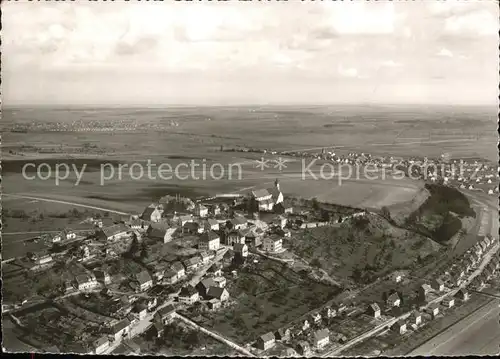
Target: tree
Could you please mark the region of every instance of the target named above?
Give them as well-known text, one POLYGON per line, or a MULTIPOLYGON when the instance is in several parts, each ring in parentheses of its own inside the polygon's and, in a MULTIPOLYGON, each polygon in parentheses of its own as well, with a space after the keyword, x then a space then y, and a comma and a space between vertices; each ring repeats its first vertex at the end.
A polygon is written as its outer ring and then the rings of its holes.
POLYGON ((391 215, 389 209, 385 206, 384 205, 381 209, 381 214, 384 218, 389 219, 391 218, 391 215))
POLYGON ((318 258, 315 258, 311 260, 310 265, 317 268, 321 268, 322 267, 321 263, 318 258))
POLYGON ((321 220, 324 222, 330 222, 330 214, 329 212, 325 210, 321 210, 321 220))
POLYGON ((311 204, 312 202, 312 207, 314 210, 318 210, 319 208, 319 203, 316 197, 314 197, 313 199, 312 197, 311 204))

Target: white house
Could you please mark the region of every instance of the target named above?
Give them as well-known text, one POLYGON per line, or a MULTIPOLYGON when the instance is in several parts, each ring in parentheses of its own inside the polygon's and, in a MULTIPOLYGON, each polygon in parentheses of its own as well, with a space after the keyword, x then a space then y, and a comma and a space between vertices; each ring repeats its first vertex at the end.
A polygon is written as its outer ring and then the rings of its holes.
POLYGON ((141 216, 141 219, 152 222, 156 222, 160 221, 162 214, 163 211, 157 206, 153 204, 151 204, 145 209, 141 216))
POLYGON ((281 250, 282 248, 282 238, 281 238, 277 236, 269 236, 264 238, 263 243, 263 249, 268 252, 277 252, 281 250))
POLYGON ((208 208, 202 204, 197 204, 195 207, 195 215, 196 215, 200 217, 207 217, 208 215, 208 208))
POLYGON ((204 250, 218 250, 220 245, 220 238, 218 234, 213 231, 209 231, 202 234, 199 241, 198 248, 204 250))
POLYGON ((325 328, 317 331, 314 334, 314 344, 315 348, 319 350, 323 348, 327 345, 328 345, 330 340, 329 335, 329 330, 325 328))
POLYGON ((96 280, 95 276, 91 275, 81 274, 82 275, 77 275, 75 278, 76 285, 78 290, 86 290, 91 289, 97 286, 98 284, 97 280, 96 280))

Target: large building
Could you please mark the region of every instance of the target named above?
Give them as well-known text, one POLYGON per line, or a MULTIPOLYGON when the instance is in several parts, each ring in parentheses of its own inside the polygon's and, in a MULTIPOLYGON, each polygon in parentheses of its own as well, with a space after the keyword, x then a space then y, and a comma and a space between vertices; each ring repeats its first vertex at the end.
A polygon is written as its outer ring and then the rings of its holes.
POLYGON ((251 191, 250 195, 251 207, 252 207, 261 211, 272 211, 276 205, 283 202, 283 195, 280 189, 279 181, 276 179, 274 187, 266 189, 262 189, 251 191))
POLYGON ((268 252, 277 252, 281 250, 282 248, 282 238, 279 237, 275 235, 270 235, 272 236, 266 237, 264 238, 263 243, 263 249, 268 252))

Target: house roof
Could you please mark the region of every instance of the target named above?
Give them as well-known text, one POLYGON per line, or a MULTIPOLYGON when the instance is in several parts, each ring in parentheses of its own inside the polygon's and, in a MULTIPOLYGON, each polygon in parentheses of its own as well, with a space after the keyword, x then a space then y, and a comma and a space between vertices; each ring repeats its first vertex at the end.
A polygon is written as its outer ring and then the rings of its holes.
POLYGON ((186 297, 191 297, 196 294, 198 294, 197 290, 193 287, 189 285, 182 288, 179 294, 179 296, 186 297))
POLYGON ((81 284, 89 282, 90 280, 89 276, 85 274, 79 274, 81 275, 77 275, 75 279, 78 284, 81 284))
POLYGON ((217 225, 220 223, 216 220, 211 218, 207 220, 207 222, 210 226, 217 225))
POLYGON ((203 280, 197 285, 201 286, 206 292, 211 287, 216 287, 217 285, 217 283, 211 278, 207 278, 203 280))
POLYGON ((185 260, 183 263, 188 266, 197 264, 201 261, 200 257, 196 256, 192 257, 191 257, 185 260))
POLYGON ((376 303, 372 303, 371 305, 370 303, 370 308, 374 311, 380 311, 380 308, 378 304, 376 303))
POLYGON ((265 240, 272 241, 274 243, 281 241, 282 241, 282 238, 276 235, 272 235, 267 237, 266 236, 265 240))
POLYGON ((272 332, 268 332, 268 333, 261 335, 260 338, 263 342, 268 342, 276 339, 275 338, 275 337, 273 333, 272 332))
POLYGON ((271 195, 268 191, 267 189, 258 189, 260 190, 255 190, 250 193, 254 196, 252 197, 259 198, 269 196, 271 195))
POLYGON ((203 251, 199 253, 199 254, 202 259, 206 258, 210 258, 211 256, 207 251, 203 251))
POLYGON ((109 237, 118 234, 122 233, 127 232, 130 230, 128 227, 121 223, 119 224, 118 224, 102 228, 101 231, 106 237, 109 237))
POLYGON ((157 313, 162 319, 171 314, 175 312, 175 307, 172 305, 174 304, 170 304, 166 306, 157 311, 157 313))
POLYGON ((187 221, 192 219, 192 215, 188 214, 189 215, 183 215, 179 216, 179 219, 182 221, 187 221))
POLYGON ((246 224, 247 222, 246 218, 239 216, 236 217, 232 219, 231 218, 231 223, 234 225, 246 224))
POLYGON ((178 272, 184 270, 184 267, 180 261, 176 261, 172 263, 170 269, 176 272, 178 272))
POLYGON ((208 242, 213 240, 220 239, 219 235, 213 231, 210 231, 203 233, 200 238, 200 240, 204 242, 208 242))
POLYGON ((177 276, 177 272, 171 269, 172 270, 169 270, 164 273, 164 277, 168 278, 172 278, 177 276))
POLYGON ((107 336, 103 336, 93 342, 94 349, 95 348, 97 348, 107 343, 109 343, 107 336))
POLYGON ((221 269, 222 267, 222 265, 218 262, 214 263, 211 267, 208 267, 210 268, 206 271, 211 272, 215 272, 221 269))
POLYGON ((121 330, 130 326, 130 321, 126 318, 125 318, 112 326, 112 333, 117 333, 121 330))
POLYGON ((422 314, 416 310, 413 310, 411 314, 411 317, 415 318, 423 316, 422 315, 422 314))
POLYGON ((144 271, 139 272, 141 273, 136 274, 136 278, 139 283, 141 285, 146 283, 152 281, 151 277, 148 272, 144 271))
POLYGON ((393 302, 399 300, 400 300, 399 295, 396 293, 392 293, 387 299, 387 301, 393 302))
POLYGON ((221 299, 222 296, 224 292, 228 292, 227 291, 226 289, 214 286, 212 286, 208 289, 207 294, 207 296, 213 298, 221 299))
POLYGON ((329 337, 329 330, 325 328, 326 329, 323 329, 319 330, 314 333, 314 338, 317 340, 321 340, 326 338, 329 337))
POLYGON ((157 209, 155 205, 151 205, 147 207, 146 207, 141 216, 144 219, 146 219, 152 215, 157 209))
POLYGON ((274 187, 270 187, 272 188, 268 188, 267 191, 270 195, 271 194, 273 200, 276 200, 281 193, 281 192, 278 188, 274 187))

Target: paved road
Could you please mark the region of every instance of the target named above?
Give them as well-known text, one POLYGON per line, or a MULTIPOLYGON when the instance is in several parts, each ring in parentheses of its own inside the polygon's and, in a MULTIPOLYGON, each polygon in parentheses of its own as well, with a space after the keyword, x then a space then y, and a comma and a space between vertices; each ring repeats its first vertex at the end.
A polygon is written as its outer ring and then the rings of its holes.
POLYGON ((494 300, 473 315, 461 321, 440 334, 409 354, 409 355, 430 356, 428 355, 447 356, 470 355, 500 355, 500 326, 499 322, 500 316, 500 300, 494 300))

